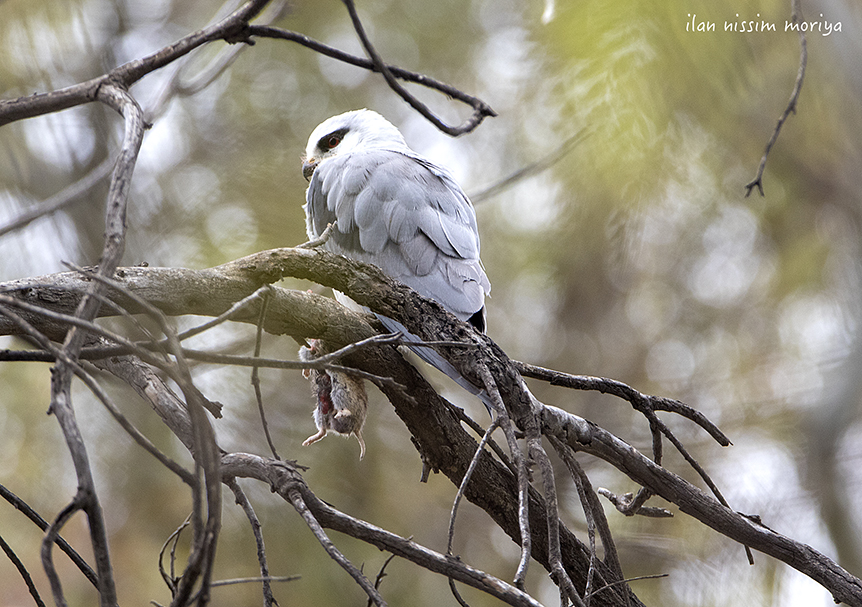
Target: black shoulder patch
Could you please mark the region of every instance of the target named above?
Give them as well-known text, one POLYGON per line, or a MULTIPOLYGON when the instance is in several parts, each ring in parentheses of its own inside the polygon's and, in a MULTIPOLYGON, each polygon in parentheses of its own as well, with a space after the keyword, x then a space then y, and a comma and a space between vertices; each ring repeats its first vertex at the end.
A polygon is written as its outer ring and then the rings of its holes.
POLYGON ((486 328, 485 315, 485 310, 484 305, 480 310, 473 314, 467 321, 477 330, 482 333, 484 333, 486 328))

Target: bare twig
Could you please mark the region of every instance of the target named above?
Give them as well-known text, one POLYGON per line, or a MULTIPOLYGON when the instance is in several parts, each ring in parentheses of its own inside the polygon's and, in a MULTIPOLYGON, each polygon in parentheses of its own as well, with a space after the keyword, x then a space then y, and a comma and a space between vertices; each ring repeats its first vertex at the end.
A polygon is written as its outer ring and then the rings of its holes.
POLYGON ((199 482, 192 488, 193 506, 191 521, 194 535, 191 550, 185 571, 179 582, 171 606, 181 606, 187 604, 199 579, 201 583, 198 592, 197 602, 205 606, 209 601, 209 594, 215 557, 215 550, 221 523, 221 489, 220 452, 216 443, 212 428, 196 395, 184 390, 189 406, 192 427, 196 468, 203 477, 203 483, 199 482))
POLYGON ((341 553, 328 537, 320 524, 308 507, 303 497, 297 489, 293 488, 288 491, 288 497, 293 506, 302 517, 329 556, 351 576, 377 607, 385 607, 387 604, 378 591, 374 584, 369 581, 366 576, 341 553))
MULTIPOLYGON (((77 502, 73 501, 61 510, 48 527, 42 541, 40 554, 44 571, 49 580, 55 602, 59 607, 63 607, 67 604, 64 595, 61 582, 54 563, 51 547, 57 540, 60 530, 69 519, 80 506, 77 502)), ((105 585, 97 577, 97 587, 101 596, 105 585)), ((104 601, 100 601, 100 605, 105 605, 104 601)))
MULTIPOLYGON (((375 578, 375 582, 374 584, 375 588, 379 590, 382 583, 383 579, 387 575, 385 571, 388 565, 394 560, 395 556, 394 554, 390 554, 384 562, 375 578)), ((369 599, 368 607, 371 607, 371 599, 369 599)))
MULTIPOLYGON (((561 458, 569 471, 575 483, 586 519, 590 541, 590 569, 584 592, 584 603, 589 607, 592 590, 592 581, 596 572, 595 561, 597 557, 595 543, 595 531, 597 527, 605 553, 605 562, 616 579, 614 583, 623 579, 622 568, 608 522, 601 504, 585 472, 575 458, 573 450, 554 436, 550 436, 549 440, 557 453, 561 458)), ((630 603, 628 592, 625 596, 626 605, 630 603)))
MULTIPOLYGON (((277 604, 273 596, 270 582, 272 578, 270 576, 261 525, 252 505, 235 478, 227 478, 223 481, 233 492, 237 503, 243 510, 250 523, 255 540, 261 576, 259 580, 262 584, 263 599, 264 607, 271 607, 277 604)), ((213 582, 213 587, 220 584, 217 582, 213 582)))
MULTIPOLYGON (((0 485, 0 494, 4 499, 15 507, 15 509, 22 513, 43 531, 49 527, 49 523, 23 500, 3 485, 0 485)), ((95 573, 82 557, 61 537, 57 536, 56 544, 64 552, 93 586, 97 586, 97 578, 95 573)))
POLYGON ((551 565, 551 576, 560 589, 561 597, 566 597, 577 607, 583 607, 584 604, 563 564, 560 542, 560 525, 556 486, 553 468, 547 454, 542 445, 539 431, 537 427, 535 431, 527 431, 527 442, 530 456, 533 461, 537 463, 542 475, 543 488, 546 504, 546 516, 548 523, 548 543, 549 561, 551 565))
MULTIPOLYGON (((263 403, 262 391, 260 386, 259 371, 260 367, 257 364, 252 366, 251 382, 254 389, 256 401, 261 422, 268 445, 272 454, 275 459, 281 459, 278 454, 270 432, 263 403)), ((260 355, 262 340, 263 327, 269 300, 269 289, 264 295, 260 308, 259 318, 256 330, 256 334, 254 354, 254 359, 257 360, 260 355)))
POLYGON ((459 591, 453 579, 449 577, 448 583, 451 593, 460 607, 470 607, 470 605, 464 600, 459 591))
POLYGON ((355 30, 368 56, 374 64, 375 71, 380 71, 390 88, 441 131, 453 136, 457 136, 472 131, 487 116, 495 116, 496 114, 489 106, 480 100, 474 98, 469 101, 461 99, 468 102, 474 109, 473 115, 460 126, 454 127, 443 122, 423 103, 405 89, 398 81, 369 40, 356 10, 353 0, 343 0, 349 14, 355 30))
MULTIPOLYGON (((233 44, 222 49, 213 57, 206 64, 203 68, 197 69, 197 65, 191 61, 180 63, 162 89, 147 115, 148 121, 154 122, 157 116, 161 115, 168 106, 170 100, 177 96, 185 97, 197 94, 206 88, 222 75, 251 44, 233 44), (195 71, 192 76, 184 80, 186 71, 195 71)), ((261 24, 269 24, 283 15, 288 0, 277 0, 268 2, 257 18, 261 24)), ((250 19, 255 16, 250 12, 238 17, 235 11, 234 15, 228 16, 228 20, 239 18, 240 22, 250 19)), ((240 2, 233 2, 234 6, 240 2)))
MULTIPOLYGON (((233 318, 237 314, 245 309, 258 299, 265 296, 271 289, 271 285, 264 285, 252 293, 233 304, 228 310, 209 321, 203 323, 178 334, 177 338, 180 342, 202 333, 233 318)), ((116 288, 122 288, 122 285, 115 283, 116 288)))
POLYGON ((10 545, 0 535, 0 547, 14 566, 25 583, 31 596, 38 607, 46 607, 33 581, 32 577, 24 564, 18 557, 10 545))
MULTIPOLYGON (((463 409, 453 405, 452 409, 459 419, 471 429, 475 432, 477 436, 484 436, 486 431, 482 426, 465 413, 463 409)), ((487 445, 491 448, 501 461, 513 474, 517 474, 517 470, 515 466, 497 442, 490 438, 487 445)))
MULTIPOLYGON (((644 506, 642 502, 638 503, 637 498, 631 493, 627 493, 619 496, 608 490, 601 487, 597 489, 597 493, 607 499, 616 507, 618 511, 627 516, 632 516, 637 515, 655 518, 668 518, 673 516, 673 513, 666 509, 662 508, 644 506)), ((643 495, 651 496, 651 492, 647 491, 643 495)), ((640 497, 641 493, 640 491, 637 496, 640 497)))
POLYGON ((500 416, 494 419, 485 432, 479 444, 468 468, 456 493, 450 514, 448 531, 447 546, 447 554, 451 556, 454 537, 455 522, 459 505, 464 493, 466 487, 479 461, 479 458, 484 448, 490 440, 493 433, 499 425, 500 421, 500 416))
POLYGON ((646 575, 633 577, 624 579, 604 585, 598 588, 591 593, 590 596, 594 596, 607 589, 626 584, 626 585, 630 582, 651 579, 658 579, 668 577, 669 574, 664 573, 662 574, 646 575))
POLYGON ((216 587, 250 583, 256 583, 261 582, 265 583, 274 582, 288 582, 300 580, 302 576, 298 576, 267 576, 251 577, 216 580, 211 583, 211 587, 215 588, 216 587))
POLYGON ((699 411, 680 401, 663 397, 646 395, 620 381, 599 377, 569 374, 517 361, 512 361, 521 375, 549 382, 551 385, 567 387, 580 390, 592 390, 613 395, 628 401, 638 410, 661 410, 675 413, 692 421, 708 432, 721 446, 730 446, 731 442, 718 427, 699 411))
MULTIPOLYGON (((688 451, 681 442, 660 419, 656 416, 654 412, 649 412, 650 423, 653 428, 657 427, 661 433, 670 441, 687 462, 697 473, 722 505, 729 508, 729 505, 717 485, 711 478, 706 471, 692 455, 688 451)), ((749 546, 743 545, 749 564, 754 564, 754 560, 753 555, 749 546)))
POLYGON ((189 515, 181 525, 173 531, 163 544, 159 554, 158 563, 159 572, 169 589, 172 595, 176 595, 177 581, 175 566, 176 566, 176 551, 180 536, 185 528, 191 524, 191 515, 189 515), (164 569, 164 554, 170 545, 170 550, 169 573, 164 569))
POLYGON ((585 127, 568 138, 552 152, 532 163, 517 170, 505 177, 476 192, 469 195, 471 202, 475 205, 497 195, 521 181, 548 169, 561 160, 588 136, 585 127))
POLYGON ((490 395, 497 417, 498 424, 502 429, 506 438, 510 453, 515 466, 518 486, 518 519, 519 525, 521 554, 514 581, 514 586, 523 590, 532 549, 532 536, 530 532, 529 513, 529 473, 524 456, 517 442, 509 415, 493 377, 489 369, 483 365, 479 370, 486 392, 490 395))
MULTIPOLYGON (((772 135, 767 144, 755 177, 752 181, 745 185, 747 198, 755 186, 761 195, 764 196, 762 180, 768 156, 777 139, 784 124, 791 113, 795 113, 804 78, 807 62, 807 40, 804 28, 798 28, 800 43, 800 62, 794 86, 788 103, 778 120, 772 135)), ((801 9, 801 0, 792 0, 792 7, 791 22, 798 26, 803 20, 801 9)))
POLYGON ((472 131, 487 116, 497 116, 496 112, 485 102, 452 86, 419 73, 413 72, 391 65, 379 64, 373 60, 357 57, 312 39, 300 33, 267 26, 251 25, 247 31, 253 36, 283 39, 299 43, 319 53, 355 66, 383 73, 379 65, 383 65, 393 77, 418 84, 441 92, 449 98, 453 98, 474 107, 474 116, 459 127, 451 127, 429 118, 438 128, 452 135, 459 135, 472 131))

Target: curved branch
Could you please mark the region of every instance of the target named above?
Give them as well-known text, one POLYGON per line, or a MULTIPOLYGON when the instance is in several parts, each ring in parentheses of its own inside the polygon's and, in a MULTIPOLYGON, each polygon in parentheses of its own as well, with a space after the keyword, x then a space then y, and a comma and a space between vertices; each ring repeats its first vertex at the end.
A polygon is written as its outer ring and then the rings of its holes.
POLYGON ((575 450, 591 454, 605 460, 637 482, 664 499, 677 505, 680 510, 735 541, 774 557, 812 578, 832 593, 835 600, 856 607, 862 606, 862 582, 824 555, 810 547, 780 534, 760 523, 758 517, 744 515, 728 508, 685 480, 653 462, 628 444, 592 423, 554 407, 544 407, 542 418, 544 432, 554 436, 575 450))
POLYGON ((0 547, 10 561, 19 573, 26 585, 29 593, 38 607, 45 607, 45 604, 41 598, 32 577, 24 564, 16 554, 10 545, 0 535, 0 547))
POLYGON ((148 74, 159 69, 184 56, 193 50, 208 42, 219 39, 228 39, 240 32, 249 19, 258 14, 269 0, 248 0, 238 9, 217 23, 193 33, 145 57, 131 61, 115 68, 109 72, 91 80, 50 92, 31 95, 9 100, 0 100, 0 126, 19 120, 63 110, 97 100, 101 88, 108 83, 127 88, 148 74))
MULTIPOLYGON (((436 304, 383 277, 378 270, 323 251, 280 249, 255 254, 208 270, 153 268, 125 268, 118 270, 115 279, 168 314, 192 314, 216 317, 266 283, 274 282, 286 275, 309 278, 350 292, 366 300, 380 297, 375 306, 391 310, 391 315, 408 313, 414 326, 423 323, 447 333, 446 343, 473 333, 436 304)), ((346 364, 377 375, 387 375, 400 385, 408 387, 409 395, 390 385, 380 386, 413 437, 415 445, 429 468, 444 473, 457 487, 476 453, 477 443, 467 431, 456 408, 440 397, 416 369, 405 362, 394 348, 370 348, 344 359, 346 364)), ((274 287, 263 329, 271 333, 323 339, 335 348, 376 334, 365 317, 351 312, 332 300, 308 293, 274 287)), ((518 488, 516 477, 507 465, 482 451, 476 465, 475 479, 466 486, 465 497, 490 515, 505 533, 520 545, 518 488)), ((68 272, 46 277, 20 280, 0 285, 1 290, 40 305, 63 310, 74 309, 85 277, 68 272)), ((589 549, 562 523, 559 529, 564 568, 581 590, 585 587, 589 566, 589 549)), ((533 559, 549 569, 546 504, 539 493, 530 487, 528 507, 533 559)), ((593 606, 625 604, 626 595, 634 606, 640 604, 627 588, 612 587, 592 599, 593 606)), ((109 289, 109 298, 132 313, 141 313, 141 306, 121 292, 109 289)), ((434 348, 464 359, 476 359, 477 349, 439 345, 434 348)), ((153 405, 171 415, 182 413, 170 398, 149 397, 153 405)), ((251 323, 258 321, 259 301, 236 314, 234 320, 251 323)), ((504 401, 512 397, 511 377, 500 384, 504 401)), ((495 379, 507 374, 498 361, 490 361, 495 379)), ((146 395, 153 387, 144 380, 137 380, 139 392, 146 395)), ((603 579, 614 578, 600 561, 597 566, 603 579)), ((63 327, 42 326, 62 338, 63 327)), ((115 315, 115 308, 105 305, 99 313, 115 315)), ((0 334, 13 329, 0 318, 0 334)))
POLYGON ((495 116, 496 114, 488 105, 475 98, 469 102, 474 107, 474 114, 460 126, 453 127, 443 122, 423 103, 405 89, 396 79, 370 41, 359 18, 353 0, 342 0, 347 9, 356 32, 367 54, 373 63, 375 70, 382 74, 390 88, 441 131, 453 136, 457 136, 472 131, 487 116, 495 116))
MULTIPOLYGON (((368 596, 370 601, 379 607, 387 607, 387 603, 383 599, 377 589, 359 569, 349 561, 327 536, 318 520, 307 504, 305 498, 296 486, 290 486, 284 494, 273 484, 274 490, 278 492, 291 503, 312 531, 324 549, 334 561, 346 571, 363 590, 368 596)), ((306 487, 306 493, 310 495, 310 490, 306 487)))
POLYGON ((395 81, 395 92, 403 91, 408 96, 408 102, 442 131, 455 136, 472 131, 486 117, 493 117, 498 115, 486 102, 455 87, 425 75, 407 70, 394 65, 384 63, 378 56, 377 61, 356 56, 313 39, 303 34, 275 27, 258 25, 250 25, 246 31, 249 36, 255 37, 281 39, 295 42, 328 57, 365 69, 390 75, 390 77, 412 82, 440 92, 450 98, 455 99, 471 106, 474 110, 474 114, 468 121, 457 127, 451 127, 440 122, 426 107, 424 111, 415 106, 409 99, 414 99, 416 103, 421 103, 395 81))
POLYGON ((517 361, 513 361, 519 372, 524 376, 546 381, 552 385, 582 390, 592 390, 613 395, 630 402, 636 410, 668 411, 689 419, 701 427, 717 442, 724 447, 733 444, 718 427, 699 411, 680 401, 664 397, 646 395, 622 382, 608 378, 569 374, 517 361))
MULTIPOLYGON (((0 485, 0 496, 12 505, 43 531, 47 529, 49 525, 47 521, 25 502, 19 497, 2 485, 0 485)), ((70 546, 66 540, 58 536, 56 541, 57 545, 69 558, 93 586, 96 587, 98 583, 96 574, 83 558, 70 546)))
MULTIPOLYGON (((123 268, 115 278, 167 313, 217 315, 261 286, 287 275, 314 280, 347 293, 354 300, 396 320, 423 339, 475 343, 479 348, 436 347, 467 377, 479 377, 476 364, 488 365, 513 420, 520 425, 524 407, 532 407, 514 363, 489 338, 477 334, 432 302, 383 276, 378 269, 318 250, 278 249, 259 253, 211 269, 198 271, 157 268, 123 268)), ((862 607, 862 582, 817 551, 766 528, 754 519, 738 514, 604 430, 583 419, 550 406, 540 406, 542 433, 555 436, 575 449, 603 458, 641 485, 722 534, 791 565, 829 589, 837 600, 862 607)), ((387 374, 410 388, 411 400, 385 386, 384 391, 405 423, 425 461, 459 484, 476 451, 476 441, 463 430, 459 416, 390 348, 372 348, 344 362, 376 374, 387 374)), ((264 329, 274 333, 325 338, 337 347, 375 334, 364 318, 325 298, 275 287, 264 329)), ((472 481, 466 486, 466 497, 488 512, 507 534, 518 540, 517 481, 509 468, 483 452, 472 481)), ((0 289, 41 305, 74 309, 79 294, 66 292, 62 286, 83 280, 77 273, 67 273, 6 283, 0 289), (43 285, 53 282, 61 286, 49 289, 43 285)), ((585 585, 589 568, 589 550, 564 527, 560 529, 564 563, 581 591, 585 585)), ((529 508, 534 557, 547 568, 548 540, 543 500, 531 488, 529 508)), ((615 604, 609 594, 629 591, 613 587, 593 597, 593 604, 615 604)), ((235 319, 253 323, 257 318, 257 302, 235 319)), ((120 293, 109 291, 110 298, 134 311, 136 305, 120 293)), ((603 578, 617 578, 602 562, 596 563, 603 578)), ((10 328, 0 319, 0 334, 10 328)), ((107 305, 101 312, 115 314, 107 305)))
POLYGON ((418 564, 431 571, 441 574, 478 589, 513 606, 536 607, 542 606, 525 593, 499 579, 473 568, 454 557, 441 554, 375 526, 350 516, 335 509, 316 497, 304 481, 296 468, 289 463, 243 453, 233 453, 222 456, 222 474, 238 477, 254 478, 268 483, 274 491, 288 501, 292 501, 291 494, 297 494, 318 523, 324 527, 338 531, 371 544, 381 549, 418 564))
MULTIPOLYGON (((762 180, 767 160, 772 148, 776 142, 784 124, 791 113, 795 113, 797 104, 804 78, 807 62, 807 41, 805 29, 798 29, 800 42, 800 62, 795 82, 788 103, 779 119, 767 144, 754 179, 745 185, 746 192, 745 197, 750 195, 755 186, 761 195, 764 196, 762 180)), ((799 26, 803 19, 801 11, 801 0, 792 0, 792 9, 791 22, 799 26)))
POLYGON ((264 607, 271 607, 277 604, 273 596, 271 586, 271 581, 263 536, 261 530, 261 524, 250 501, 242 489, 237 482, 235 478, 225 477, 224 483, 233 491, 237 505, 241 507, 249 521, 255 540, 259 565, 264 601, 264 607))

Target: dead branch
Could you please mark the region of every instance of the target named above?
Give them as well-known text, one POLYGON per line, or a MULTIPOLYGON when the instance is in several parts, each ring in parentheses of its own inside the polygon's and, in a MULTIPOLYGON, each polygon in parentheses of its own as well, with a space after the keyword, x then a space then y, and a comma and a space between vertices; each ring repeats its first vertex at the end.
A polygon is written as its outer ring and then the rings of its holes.
POLYGON ((453 136, 457 136, 472 131, 487 116, 497 115, 487 104, 477 99, 469 101, 474 108, 473 116, 460 126, 453 127, 444 123, 423 103, 398 83, 396 79, 372 44, 366 33, 356 10, 353 0, 342 0, 347 9, 356 32, 366 53, 372 61, 375 70, 382 74, 390 88, 441 131, 453 136))
POLYGON ((321 526, 341 532, 371 544, 381 549, 418 564, 431 571, 436 572, 483 591, 511 605, 541 607, 535 600, 513 586, 469 566, 456 558, 437 553, 410 540, 396 535, 336 510, 315 496, 308 487, 295 467, 287 462, 267 459, 244 453, 234 453, 223 456, 222 468, 224 473, 238 477, 255 478, 269 484, 273 490, 286 500, 291 501, 290 493, 298 494, 310 513, 321 526))
POLYGON ((257 551, 257 555, 260 568, 262 588, 265 607, 270 607, 276 603, 272 594, 271 581, 263 536, 261 529, 261 524, 250 501, 236 480, 228 477, 224 481, 227 486, 233 491, 237 504, 243 509, 250 523, 255 540, 257 551))
POLYGON ((32 598, 38 607, 46 607, 31 576, 24 563, 18 557, 10 545, 0 535, 0 548, 15 567, 24 581, 32 598))
MULTIPOLYGON (((195 309, 197 314, 217 316, 267 282, 276 280, 286 273, 302 274, 334 272, 349 280, 351 262, 319 251, 298 250, 289 272, 284 259, 294 254, 291 250, 276 250, 207 270, 197 271, 156 268, 131 268, 118 270, 114 278, 128 290, 146 296, 149 302, 168 313, 183 314, 195 309), (324 270, 314 270, 321 262, 324 270), (260 272, 267 278, 262 282, 260 272)), ((391 348, 373 348, 345 357, 345 363, 379 375, 387 374, 398 384, 408 387, 409 395, 384 384, 382 388, 413 436, 424 460, 434 469, 443 472, 456 484, 460 483, 476 452, 477 444, 462 427, 460 417, 451 405, 439 397, 420 375, 391 348)), ((264 329, 272 333, 326 339, 335 346, 346 345, 347 339, 357 341, 376 334, 364 318, 325 298, 274 287, 264 329)), ((487 511, 507 533, 520 543, 517 481, 508 466, 482 452, 476 465, 475 479, 466 488, 466 497, 487 511)), ((73 309, 80 297, 80 283, 87 278, 75 273, 62 273, 54 276, 3 284, 0 288, 8 294, 15 293, 30 302, 56 309, 73 309), (72 292, 56 287, 44 287, 50 283, 72 287, 72 292)), ((175 396, 163 395, 158 385, 139 377, 140 370, 127 362, 119 371, 129 373, 152 405, 171 417, 164 417, 178 432, 188 432, 192 427, 175 396)), ((530 487, 528 508, 533 558, 549 568, 546 506, 538 493, 530 487)), ((584 587, 589 564, 580 557, 589 551, 568 529, 560 525, 560 545, 566 570, 579 587, 584 587)), ((107 292, 114 302, 138 313, 143 311, 133 298, 110 286, 107 292)), ((594 604, 616 605, 623 589, 611 589, 594 600, 594 604)), ((259 301, 236 315, 236 320, 256 323, 259 301)), ((438 317, 426 308, 415 313, 428 314, 427 321, 441 325, 453 321, 447 316, 438 317)), ((439 345, 439 349, 474 356, 477 349, 439 345)), ((99 313, 116 314, 113 306, 104 306, 99 313)), ((45 330, 58 329, 46 321, 45 330)), ((456 341, 450 333, 443 342, 456 341)), ((193 441, 180 435, 187 445, 193 441)), ((415 294, 405 291, 411 299, 415 294)))
MULTIPOLYGON (((790 98, 782 114, 779 118, 763 154, 754 179, 745 185, 746 192, 745 197, 750 195, 755 186, 761 195, 764 196, 764 192, 762 180, 768 156, 777 140, 783 126, 791 113, 795 113, 804 78, 807 62, 808 53, 807 48, 807 40, 805 30, 800 28, 799 33, 800 45, 800 58, 799 67, 790 98)), ((791 22, 798 25, 803 21, 801 9, 801 0, 792 0, 792 7, 791 22)))
MULTIPOLYGON (((246 31, 249 36, 256 37, 281 39, 295 42, 331 58, 362 68, 382 73, 382 68, 387 70, 393 77, 408 82, 412 82, 443 93, 447 98, 455 99, 473 107, 474 115, 458 127, 452 127, 441 122, 429 112, 423 115, 439 129, 452 135, 460 135, 471 131, 477 127, 485 117, 496 116, 496 112, 484 101, 457 88, 420 73, 413 72, 394 65, 386 64, 378 57, 379 63, 373 60, 355 56, 310 38, 303 34, 270 26, 250 25, 246 31)), ((396 88, 403 89, 396 81, 396 88)), ((408 92, 409 98, 416 99, 408 92)))
MULTIPOLYGON (((514 372, 493 342, 468 330, 433 303, 380 276, 377 270, 319 251, 280 249, 256 254, 216 268, 201 271, 136 268, 123 269, 116 276, 127 288, 140 291, 146 287, 151 302, 172 313, 188 312, 218 315, 231 306, 230 301, 200 296, 201 285, 212 284, 214 293, 232 292, 236 301, 285 274, 309 278, 348 292, 354 299, 393 316, 412 331, 425 332, 424 326, 431 326, 436 338, 477 340, 483 347, 464 357, 464 349, 440 347, 469 374, 469 358, 485 358, 496 379, 514 372), (182 288, 172 288, 182 276, 196 285, 194 297, 188 298, 182 288), (163 281, 161 290, 154 281, 163 281)), ((590 453, 611 463, 638 483, 728 537, 784 561, 832 590, 837 598, 852 605, 860 603, 862 584, 820 553, 780 535, 727 508, 600 428, 556 408, 545 406, 541 408, 542 433, 557 436, 574 449, 590 453)), ((420 379, 402 375, 410 372, 381 350, 367 351, 349 362, 372 372, 385 368, 402 384, 409 386, 419 406, 385 390, 422 450, 424 459, 459 483, 474 456, 477 443, 465 435, 441 453, 437 431, 448 427, 458 437, 459 419, 447 408, 431 390, 422 390, 420 379), (436 430, 429 433, 429 414, 433 414, 436 430)), ((373 330, 360 317, 321 297, 275 288, 266 330, 278 333, 289 331, 298 337, 325 336, 335 344, 343 344, 348 335, 355 340, 373 335, 373 330), (297 305, 283 306, 286 301, 297 305)), ((518 538, 516 483, 507 468, 481 456, 475 479, 495 480, 512 493, 504 497, 498 491, 484 492, 490 485, 470 482, 466 497, 486 509, 511 536, 518 538)), ((540 498, 531 489, 530 517, 534 543, 533 556, 548 567, 546 525, 540 498)), ((72 308, 79 294, 56 298, 58 289, 31 290, 26 280, 0 285, 3 290, 56 306, 59 301, 72 308)), ((55 276, 58 285, 81 280, 80 276, 65 273, 55 276)), ((510 402, 519 392, 503 382, 502 396, 510 402)), ((572 539, 566 533, 563 554, 572 555, 572 539)), ((43 276, 28 283, 45 284, 52 281, 43 276)), ((576 578, 585 581, 589 563, 576 578)), ((252 309, 243 320, 253 322, 256 318, 252 309)), ((120 294, 111 292, 128 305, 134 305, 120 294)), ((565 566, 574 567, 570 555, 565 566)))
MULTIPOLYGON (((523 588, 531 553, 531 537, 529 517, 529 475, 524 455, 517 443, 513 425, 498 388, 490 372, 486 367, 481 367, 480 371, 485 389, 490 396, 495 409, 496 416, 495 422, 499 424, 503 430, 516 473, 518 485, 518 516, 521 551, 521 555, 514 580, 516 587, 523 588)), ((466 473, 459 489, 465 486, 468 480, 466 473)), ((478 460, 474 457, 470 465, 470 469, 475 469, 475 464, 478 460)), ((480 449, 476 450, 479 455, 480 449)))
MULTIPOLYGON (((47 530, 49 526, 48 522, 23 500, 7 488, 0 484, 0 495, 17 510, 23 514, 32 522, 43 531, 47 530)), ((93 586, 97 588, 97 581, 96 574, 86 562, 68 543, 64 538, 58 536, 56 540, 57 545, 69 558, 93 586)))
POLYGON ((681 511, 693 517, 731 539, 778 559, 810 577, 831 591, 836 601, 856 606, 862 605, 862 582, 821 553, 808 546, 775 532, 750 516, 733 511, 688 482, 652 461, 618 438, 588 421, 553 407, 545 407, 542 412, 544 432, 557 437, 575 450, 594 455, 610 463, 640 485, 679 507, 681 511))
POLYGON ((143 58, 128 62, 94 79, 51 92, 41 93, 10 100, 0 100, 0 126, 19 120, 59 111, 98 100, 110 104, 119 89, 126 89, 146 75, 167 65, 186 55, 194 49, 214 40, 230 38, 238 33, 247 21, 260 12, 268 0, 248 0, 238 9, 219 22, 189 35, 143 58))
MULTIPOLYGON (((487 363, 499 385, 507 408, 520 415, 522 404, 512 405, 512 399, 522 393, 516 387, 514 366, 488 338, 475 334, 435 304, 384 277, 375 269, 317 250, 278 249, 253 255, 218 267, 199 271, 151 268, 122 268, 115 277, 129 290, 147 293, 150 302, 169 313, 221 314, 232 305, 227 293, 236 301, 284 275, 308 278, 344 291, 360 303, 391 316, 424 338, 480 343, 480 349, 438 347, 469 376, 478 372, 469 365, 477 358, 487 363), (181 283, 196 285, 193 293, 181 283)), ((840 601, 862 605, 862 583, 820 553, 774 532, 733 511, 597 426, 553 407, 543 406, 540 412, 543 433, 556 436, 576 450, 587 452, 608 461, 640 484, 726 536, 786 562, 830 589, 840 601)), ((459 484, 476 451, 476 443, 462 431, 457 417, 438 396, 384 350, 372 350, 346 361, 372 373, 384 369, 400 383, 408 386, 419 406, 385 389, 428 462, 459 484), (443 429, 452 442, 442 451, 438 433, 443 429)), ((264 330, 304 337, 324 337, 338 346, 373 335, 373 329, 360 317, 323 297, 275 288, 264 330)), ((466 497, 487 510, 503 529, 518 539, 517 488, 509 469, 483 456, 477 466, 476 478, 510 488, 505 496, 491 484, 470 482, 466 497)), ((28 285, 51 283, 50 276, 0 285, 1 289, 55 308, 60 304, 73 308, 80 295, 56 288, 38 289, 28 285)), ((533 557, 547 567, 547 524, 541 499, 531 489, 530 521, 534 544, 533 557)), ((561 539, 567 568, 579 566, 571 555, 590 552, 566 532, 561 539)), ((54 284, 77 283, 82 277, 69 273, 54 275, 54 284)), ((588 557, 573 579, 583 588, 589 568, 588 557)), ((135 303, 110 290, 107 294, 134 310, 135 303)), ((236 319, 255 322, 255 306, 236 319)), ((0 322, 0 332, 15 332, 11 327, 0 322)))
POLYGON ((371 601, 379 607, 386 607, 387 604, 376 588, 364 574, 343 555, 329 538, 315 515, 309 508, 304 497, 295 485, 287 488, 287 499, 294 507, 312 531, 324 549, 336 563, 343 568, 366 593, 371 601))

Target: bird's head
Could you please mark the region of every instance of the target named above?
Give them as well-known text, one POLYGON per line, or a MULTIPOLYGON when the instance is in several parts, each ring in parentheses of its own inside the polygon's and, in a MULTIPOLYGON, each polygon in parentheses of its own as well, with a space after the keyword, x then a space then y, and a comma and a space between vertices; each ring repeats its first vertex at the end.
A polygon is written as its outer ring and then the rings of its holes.
POLYGON ((347 154, 358 150, 387 149, 399 151, 407 149, 406 142, 398 129, 379 114, 367 109, 360 109, 331 117, 316 127, 310 135, 302 164, 303 174, 308 181, 320 162, 338 155, 347 154))

